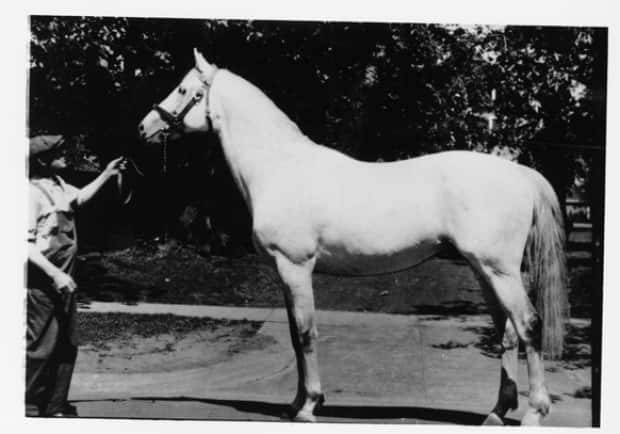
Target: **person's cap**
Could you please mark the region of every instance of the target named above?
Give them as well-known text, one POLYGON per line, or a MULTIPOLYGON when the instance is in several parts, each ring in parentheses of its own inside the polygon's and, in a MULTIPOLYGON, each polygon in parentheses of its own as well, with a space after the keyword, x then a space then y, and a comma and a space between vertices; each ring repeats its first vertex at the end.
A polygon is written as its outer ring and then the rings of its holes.
POLYGON ((30 157, 36 156, 53 150, 57 150, 62 148, 65 143, 65 138, 61 135, 41 135, 30 138, 30 142, 29 147, 30 157))

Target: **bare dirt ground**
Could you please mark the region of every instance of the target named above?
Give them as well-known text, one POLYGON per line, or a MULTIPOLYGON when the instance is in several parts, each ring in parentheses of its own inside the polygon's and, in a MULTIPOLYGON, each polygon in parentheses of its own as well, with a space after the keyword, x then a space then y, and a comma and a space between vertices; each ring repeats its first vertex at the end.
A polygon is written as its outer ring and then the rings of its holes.
MULTIPOLYGON (((115 301, 130 305, 142 302, 255 307, 283 307, 281 288, 274 271, 253 255, 236 258, 204 257, 185 246, 136 246, 122 251, 82 256, 79 277, 81 305, 87 308, 89 301, 115 301)), ((79 329, 82 335, 78 372, 104 373, 167 372, 211 366, 230 361, 235 355, 273 345, 268 336, 256 333, 263 323, 179 317, 170 315, 146 315, 104 314, 81 312, 79 329)), ((359 278, 348 278, 320 275, 315 276, 315 294, 317 310, 435 315, 439 318, 463 318, 486 313, 477 280, 464 261, 445 257, 427 261, 409 270, 394 274, 359 278)), ((587 322, 579 327, 570 325, 562 365, 569 370, 591 367, 590 326, 587 322)), ((589 319, 589 271, 587 267, 577 265, 571 268, 571 300, 573 317, 589 319)), ((479 339, 465 346, 477 348, 485 357, 498 358, 499 340, 491 324, 474 331, 479 339)), ((463 347, 464 343, 449 341, 436 348, 446 351, 463 347)), ((578 393, 589 399, 592 390, 585 388, 578 393)))
POLYGON ((273 339, 256 333, 263 323, 256 321, 239 321, 205 318, 192 318, 169 315, 146 315, 79 312, 79 326, 81 342, 79 360, 75 372, 106 373, 144 373, 167 372, 210 366, 228 361, 241 352, 264 348, 274 343, 273 339))
MULTIPOLYGON (((286 403, 266 404, 265 391, 271 391, 270 398, 286 399, 295 392, 287 389, 295 385, 292 352, 286 324, 264 330, 270 322, 187 317, 165 314, 123 314, 87 312, 90 301, 114 301, 126 305, 148 303, 283 308, 281 287, 273 270, 253 255, 231 258, 213 256, 203 257, 190 248, 172 245, 141 245, 126 250, 81 256, 78 278, 82 342, 76 370, 75 400, 83 417, 156 417, 243 420, 278 420, 286 403), (266 382, 249 383, 237 389, 231 386, 230 395, 256 389, 256 402, 226 401, 226 394, 217 388, 240 381, 248 360, 255 371, 258 363, 267 372, 275 369, 280 374, 266 382), (150 401, 133 397, 139 389, 150 401), (130 377, 138 388, 125 384, 130 377), (202 390, 215 387, 212 396, 202 390), (282 362, 291 370, 282 371, 282 362)), ((415 355, 436 356, 436 360, 427 360, 428 369, 437 368, 437 384, 418 399, 445 392, 445 372, 453 368, 457 379, 464 366, 478 366, 477 384, 489 383, 482 395, 495 395, 497 376, 488 374, 496 369, 499 341, 487 315, 478 282, 465 262, 456 257, 448 256, 427 261, 409 270, 394 274, 359 278, 317 275, 314 282, 316 305, 318 310, 401 314, 397 320, 410 320, 421 314, 431 321, 451 322, 445 333, 439 334, 426 323, 420 331, 425 337, 414 350, 415 355), (487 319, 473 327, 474 318, 487 319)), ((396 365, 388 361, 404 353, 384 350, 374 357, 385 356, 387 361, 375 360, 367 353, 362 357, 353 357, 352 361, 367 361, 369 366, 363 369, 350 362, 342 364, 342 358, 368 346, 353 339, 355 333, 345 332, 335 344, 340 328, 322 323, 323 368, 326 372, 326 390, 335 401, 321 416, 336 421, 360 420, 361 415, 369 415, 367 408, 354 415, 349 413, 357 407, 343 398, 360 399, 371 391, 378 393, 373 399, 380 401, 397 395, 401 387, 405 395, 419 387, 415 376, 407 372, 408 383, 383 381, 386 391, 379 393, 376 384, 367 387, 356 396, 350 385, 360 385, 359 372, 379 373, 384 366, 386 378, 394 380, 396 365), (350 353, 342 354, 341 344, 350 340, 350 353)), ((588 424, 586 415, 592 393, 589 381, 591 368, 590 325, 590 269, 583 264, 571 263, 570 295, 573 317, 582 318, 571 323, 563 361, 547 366, 548 375, 567 390, 554 391, 566 407, 553 423, 588 424)), ((452 419, 443 411, 434 419, 425 413, 407 410, 383 421, 396 423, 452 419), (412 416, 402 420, 402 413, 412 416)), ((457 417, 455 423, 478 423, 489 403, 479 398, 481 408, 469 418, 457 417)), ((437 395, 432 407, 449 401, 450 396, 437 395)), ((376 411, 380 420, 386 417, 385 408, 376 411)), ((385 330, 381 329, 379 342, 386 343, 385 330)))

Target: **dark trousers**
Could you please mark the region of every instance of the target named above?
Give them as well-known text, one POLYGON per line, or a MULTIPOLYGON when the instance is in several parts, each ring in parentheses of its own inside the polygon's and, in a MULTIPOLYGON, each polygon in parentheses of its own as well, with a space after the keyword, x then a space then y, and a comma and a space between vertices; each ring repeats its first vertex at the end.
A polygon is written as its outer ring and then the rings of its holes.
POLYGON ((64 411, 67 404, 67 399, 77 355, 77 348, 75 334, 75 322, 76 318, 75 303, 71 299, 69 303, 51 290, 32 289, 28 288, 27 313, 26 384, 26 414, 45 416, 64 411))

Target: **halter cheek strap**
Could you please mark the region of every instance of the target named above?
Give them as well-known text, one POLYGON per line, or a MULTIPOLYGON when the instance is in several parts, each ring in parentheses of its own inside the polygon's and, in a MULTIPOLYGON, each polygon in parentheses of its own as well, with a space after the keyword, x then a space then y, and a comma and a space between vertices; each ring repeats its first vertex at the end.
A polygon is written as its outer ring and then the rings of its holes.
POLYGON ((208 99, 209 95, 209 91, 215 75, 218 70, 216 66, 210 76, 210 77, 201 80, 202 84, 203 92, 195 94, 186 105, 179 113, 171 113, 158 104, 153 105, 153 110, 157 112, 161 119, 168 125, 168 129, 177 130, 181 130, 183 125, 183 121, 188 112, 203 98, 206 98, 206 114, 207 122, 210 124, 211 122, 209 110, 209 103, 208 99))
POLYGON ((167 123, 171 129, 175 129, 178 130, 182 128, 183 120, 187 114, 203 97, 201 93, 200 97, 194 96, 187 104, 179 113, 175 114, 169 112, 159 105, 155 104, 152 108, 156 111, 163 121, 167 123))

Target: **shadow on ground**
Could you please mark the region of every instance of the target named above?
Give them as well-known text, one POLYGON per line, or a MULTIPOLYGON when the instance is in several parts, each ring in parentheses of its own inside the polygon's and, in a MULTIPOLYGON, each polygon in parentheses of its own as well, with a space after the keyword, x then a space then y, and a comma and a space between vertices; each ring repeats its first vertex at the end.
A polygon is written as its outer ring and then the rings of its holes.
MULTIPOLYGON (((324 405, 315 413, 318 418, 347 419, 346 423, 357 423, 361 420, 379 423, 386 421, 401 420, 405 422, 417 420, 440 424, 481 425, 486 416, 478 413, 462 411, 409 406, 392 406, 388 407, 378 406, 334 405, 324 405)), ((290 420, 290 405, 247 400, 205 399, 186 397, 142 397, 131 399, 136 401, 190 402, 230 407, 240 412, 278 418, 285 420, 290 420)), ((520 425, 517 420, 507 418, 503 420, 506 425, 520 425)), ((320 422, 337 422, 326 420, 320 420, 320 422)), ((108 400, 112 402, 118 402, 122 400, 108 400)), ((90 401, 73 401, 77 403, 90 401)))
MULTIPOLYGON (((590 367, 592 362, 591 357, 591 324, 582 325, 568 324, 566 329, 565 346, 561 361, 562 368, 567 369, 579 369, 590 367)), ((478 335, 478 340, 471 344, 479 350, 484 356, 492 358, 499 358, 501 353, 500 340, 494 327, 490 325, 486 326, 467 327, 463 329, 478 335)), ((448 346, 448 343, 439 348, 448 349, 464 347, 462 345, 448 346)), ((526 355, 521 347, 519 357, 523 359, 526 355)))

